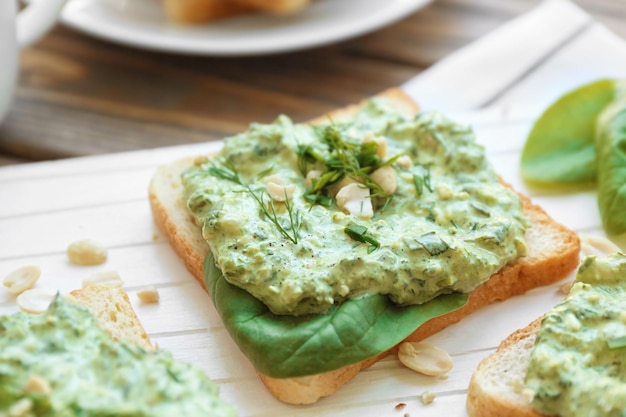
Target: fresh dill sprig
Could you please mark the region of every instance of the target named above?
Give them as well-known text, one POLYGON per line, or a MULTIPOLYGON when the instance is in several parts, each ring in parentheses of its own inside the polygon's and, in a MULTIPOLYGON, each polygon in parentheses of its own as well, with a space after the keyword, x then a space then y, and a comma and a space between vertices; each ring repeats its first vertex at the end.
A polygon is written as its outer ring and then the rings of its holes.
POLYGON ((377 154, 378 144, 373 141, 363 143, 349 140, 345 138, 339 127, 332 123, 325 126, 316 128, 317 133, 322 140, 322 144, 326 146, 326 150, 321 150, 310 145, 306 146, 300 145, 296 152, 298 156, 298 167, 303 175, 307 174, 309 164, 323 164, 323 170, 318 178, 313 179, 312 184, 306 191, 305 197, 309 202, 327 205, 332 204, 332 199, 325 196, 325 192, 329 187, 347 177, 351 178, 370 189, 370 198, 381 198, 386 199, 382 207, 386 207, 391 199, 391 195, 386 193, 379 184, 372 180, 370 174, 380 167, 392 165, 401 155, 397 155, 383 162, 377 154))
POLYGON ((218 178, 231 181, 243 186, 245 185, 233 165, 228 162, 225 162, 224 167, 220 167, 212 163, 208 171, 209 174, 218 178))
POLYGON ((289 228, 284 227, 276 211, 276 208, 272 199, 268 198, 266 203, 264 190, 258 191, 253 190, 249 183, 244 182, 235 167, 230 162, 225 162, 223 166, 219 166, 212 162, 208 172, 211 175, 221 179, 231 181, 245 188, 245 189, 257 203, 262 212, 267 219, 276 226, 280 233, 296 245, 298 243, 299 235, 299 231, 302 221, 301 213, 293 205, 285 191, 285 207, 287 211, 289 220, 289 228))
POLYGON ((274 201, 270 198, 266 202, 264 196, 265 196, 265 192, 261 190, 260 195, 254 192, 249 185, 244 185, 249 193, 257 202, 262 212, 277 228, 284 236, 295 244, 298 244, 299 234, 299 230, 302 218, 300 212, 292 206, 292 205, 285 191, 285 207, 288 213, 290 226, 287 230, 282 224, 275 209, 274 201))
POLYGON ((310 145, 301 145, 301 144, 297 146, 296 151, 298 158, 297 162, 299 170, 304 177, 308 171, 308 165, 313 164, 317 162, 324 162, 325 158, 314 146, 310 145))
POLYGON ((433 192, 433 189, 431 181, 431 172, 429 166, 421 166, 421 174, 413 174, 413 180, 417 195, 420 196, 422 195, 425 187, 431 192, 433 192))

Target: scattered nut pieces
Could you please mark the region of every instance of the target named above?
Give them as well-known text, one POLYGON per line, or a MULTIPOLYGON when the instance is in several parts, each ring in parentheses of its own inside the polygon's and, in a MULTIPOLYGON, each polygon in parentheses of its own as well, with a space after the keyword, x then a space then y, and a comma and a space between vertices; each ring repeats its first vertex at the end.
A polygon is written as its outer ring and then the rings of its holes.
POLYGON ((284 202, 289 199, 291 199, 295 190, 295 184, 289 184, 286 179, 277 174, 273 174, 263 178, 263 182, 264 182, 267 188, 267 192, 271 199, 278 202, 284 202))
POLYGON ((434 400, 436 396, 436 394, 434 392, 430 391, 426 391, 419 396, 421 397, 419 397, 422 403, 422 404, 426 405, 431 404, 434 400))
POLYGON ((386 194, 390 195, 394 194, 397 188, 397 178, 396 174, 395 169, 390 166, 384 166, 379 168, 370 174, 370 177, 375 183, 379 185, 386 194))
POLYGON ((413 163, 411 159, 408 155, 402 155, 396 160, 396 164, 401 167, 404 168, 408 169, 409 168, 413 165, 413 163))
POLYGON ((118 272, 112 271, 101 271, 92 274, 86 278, 82 282, 82 286, 83 288, 87 287, 91 285, 99 285, 116 288, 120 288, 123 286, 123 282, 118 272))
POLYGON ((154 286, 150 286, 137 291, 137 295, 140 300, 145 303, 157 303, 159 300, 159 294, 157 290, 154 286))
POLYGON ((12 272, 3 279, 3 284, 9 293, 14 295, 18 295, 27 290, 32 289, 42 273, 39 266, 29 265, 20 268, 12 272))
POLYGON ((337 193, 343 188, 349 185, 354 183, 359 184, 359 182, 349 176, 346 176, 338 182, 334 183, 328 187, 327 191, 327 195, 330 197, 336 198, 337 193))
POLYGON ((621 248, 614 243, 608 239, 600 236, 586 235, 580 235, 581 243, 581 250, 585 256, 592 255, 599 255, 604 256, 612 253, 621 252, 621 248))
POLYGON ((85 239, 86 240, 81 240, 71 243, 67 249, 67 255, 69 259, 73 264, 85 266, 103 264, 107 259, 108 254, 106 248, 101 244, 93 240, 85 239))
POLYGON ((400 344, 398 354, 399 361, 409 368, 425 375, 432 376, 444 376, 453 366, 453 361, 449 354, 445 351, 426 343, 421 343, 405 342, 400 344))
POLYGON ((24 392, 28 394, 41 394, 45 395, 50 394, 51 390, 50 384, 45 379, 38 375, 33 374, 29 376, 24 387, 24 392))
POLYGON ((571 280, 564 283, 559 286, 559 292, 566 295, 569 294, 570 291, 574 282, 574 281, 571 280))
POLYGON ((443 183, 439 183, 435 186, 435 190, 439 197, 443 200, 448 200, 453 198, 454 196, 454 190, 451 185, 441 182, 443 183))
POLYGON ((370 197, 370 189, 358 183, 354 182, 341 188, 335 196, 338 207, 348 214, 350 214, 363 219, 370 219, 373 215, 373 210, 372 201, 370 197))
POLYGON ((33 400, 29 398, 21 398, 15 402, 9 407, 7 416, 27 416, 31 415, 31 412, 34 406, 33 400))
POLYGON ((41 288, 34 288, 25 291, 18 296, 16 300, 17 304, 21 310, 28 313, 37 314, 45 312, 58 291, 54 290, 41 288))
POLYGON ((280 202, 284 202, 292 198, 293 194, 295 191, 295 185, 291 184, 283 185, 284 184, 279 184, 272 182, 267 182, 267 191, 269 196, 275 201, 280 202))

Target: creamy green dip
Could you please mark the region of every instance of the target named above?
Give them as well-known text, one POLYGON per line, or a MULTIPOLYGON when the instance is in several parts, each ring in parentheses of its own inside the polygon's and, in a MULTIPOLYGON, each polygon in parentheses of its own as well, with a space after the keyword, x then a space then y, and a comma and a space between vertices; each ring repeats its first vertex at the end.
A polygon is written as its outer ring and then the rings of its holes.
POLYGON ((626 415, 626 256, 618 253, 599 260, 594 256, 585 258, 578 271, 575 283, 566 299, 547 314, 542 322, 527 372, 526 385, 534 394, 533 407, 544 414, 557 414, 562 417, 578 416, 591 417, 616 417, 626 415))
MULTIPOLYGON (((299 125, 282 115, 272 124, 252 124, 248 132, 226 139, 222 150, 215 157, 199 159, 182 177, 188 206, 199 225, 226 280, 244 289, 267 305, 273 313, 295 315, 324 312, 331 306, 344 300, 369 294, 386 294, 397 305, 421 304, 440 294, 471 291, 509 262, 525 254, 524 236, 527 220, 522 213, 522 205, 516 194, 500 184, 485 158, 484 149, 476 143, 471 129, 454 123, 438 113, 422 113, 408 117, 394 110, 386 100, 371 101, 350 120, 331 121, 321 126, 299 125), (380 194, 367 176, 352 176, 363 183, 360 188, 371 186, 372 218, 345 211, 333 197, 333 184, 328 185, 316 196, 329 201, 312 203, 307 177, 313 171, 323 172, 330 165, 345 164, 353 154, 337 152, 339 141, 345 148, 365 152, 367 138, 383 138, 387 151, 374 166, 391 166, 398 186, 391 195, 380 194), (266 177, 276 176, 294 188, 293 194, 282 202, 273 200, 266 177), (362 233, 360 237, 349 234, 355 227, 362 233), (310 150, 304 159, 302 149, 310 150)), ((359 169, 372 162, 363 157, 359 169)), ((339 184, 346 176, 335 178, 334 184, 339 184)))
POLYGON ((162 351, 148 352, 141 348, 122 341, 114 342, 107 332, 100 328, 95 317, 86 310, 57 296, 47 311, 40 315, 21 313, 0 317, 0 415, 15 417, 91 417, 114 416, 137 417, 208 416, 223 417, 236 415, 234 408, 218 399, 218 387, 200 370, 189 365, 174 361, 171 354, 162 351))

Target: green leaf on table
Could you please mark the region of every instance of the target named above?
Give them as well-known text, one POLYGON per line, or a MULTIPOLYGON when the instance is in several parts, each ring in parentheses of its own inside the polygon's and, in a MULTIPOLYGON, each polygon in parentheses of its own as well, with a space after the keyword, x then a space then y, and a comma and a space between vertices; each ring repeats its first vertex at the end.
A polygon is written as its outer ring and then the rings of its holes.
POLYGON ((599 163, 597 183, 598 191, 598 205, 604 228, 607 233, 615 235, 626 232, 626 99, 616 101, 606 108, 598 118, 598 127, 596 137, 596 145, 599 163))
POLYGON ((424 304, 404 307, 393 305, 386 296, 377 295, 351 299, 331 308, 329 312, 317 315, 287 316, 272 314, 264 304, 244 290, 228 283, 215 265, 213 256, 209 252, 204 263, 205 282, 224 325, 241 350, 248 358, 257 370, 268 376, 276 378, 288 378, 310 375, 334 370, 350 364, 356 363, 384 352, 400 342, 429 319, 458 309, 466 305, 468 294, 454 294, 442 295, 424 304))
POLYGON ((567 183, 574 184, 593 181, 596 177, 596 154, 594 140, 597 116, 617 95, 617 80, 603 79, 585 85, 565 94, 549 107, 534 124, 522 152, 521 163, 521 174, 525 180, 538 185, 550 185, 567 183))

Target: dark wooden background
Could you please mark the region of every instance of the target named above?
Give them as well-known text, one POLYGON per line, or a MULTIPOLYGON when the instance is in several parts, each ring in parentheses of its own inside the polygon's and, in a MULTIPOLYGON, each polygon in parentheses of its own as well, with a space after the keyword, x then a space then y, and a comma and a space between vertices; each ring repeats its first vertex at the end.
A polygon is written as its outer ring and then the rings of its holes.
MULTIPOLYGON (((21 77, 12 108, 0 131, 0 165, 122 151, 214 140, 244 130, 251 121, 269 122, 281 113, 289 114, 295 121, 304 121, 331 110, 367 97, 389 87, 399 85, 445 56, 538 4, 541 0, 435 0, 431 5, 398 22, 371 34, 332 45, 298 52, 257 57, 223 58, 178 55, 141 50, 102 41, 59 25, 35 45, 23 51, 21 58, 21 77)), ((620 36, 626 37, 626 0, 576 0, 577 4, 620 36)))

